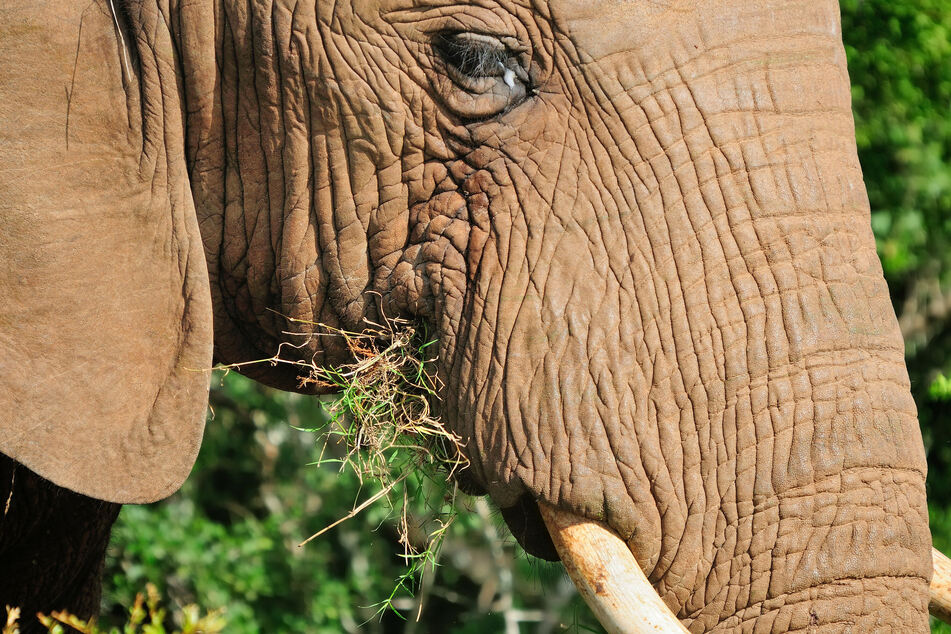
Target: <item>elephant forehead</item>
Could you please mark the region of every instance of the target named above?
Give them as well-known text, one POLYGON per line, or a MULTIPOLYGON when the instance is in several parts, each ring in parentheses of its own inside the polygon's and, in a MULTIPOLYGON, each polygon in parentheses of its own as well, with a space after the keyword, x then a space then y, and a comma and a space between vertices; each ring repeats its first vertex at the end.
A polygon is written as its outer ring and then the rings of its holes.
POLYGON ((683 32, 685 25, 700 27, 690 30, 692 41, 680 41, 681 46, 696 49, 708 49, 727 44, 734 46, 776 36, 810 33, 838 38, 839 33, 838 6, 834 0, 765 0, 761 2, 750 2, 743 0, 729 0, 717 2, 696 2, 692 0, 549 0, 550 13, 576 46, 593 59, 600 59, 622 52, 640 49, 661 38, 669 49, 671 33, 683 32))
POLYGON ((596 59, 619 52, 635 48, 659 31, 671 28, 667 21, 689 19, 692 15, 694 2, 687 0, 597 0, 590 2, 571 0, 554 0, 550 3, 552 15, 577 46, 596 59))
MULTIPOLYGON (((840 43, 839 9, 836 0, 765 0, 758 2, 743 0, 723 0, 716 2, 697 2, 693 0, 497 0, 463 5, 452 0, 390 0, 382 4, 375 0, 356 0, 352 5, 352 16, 359 17, 354 26, 380 24, 381 20, 392 25, 428 22, 435 18, 446 29, 477 30, 514 35, 512 17, 517 22, 549 22, 556 30, 548 36, 565 37, 580 54, 581 61, 607 60, 620 54, 638 52, 651 59, 651 65, 664 64, 658 57, 679 59, 688 54, 722 48, 727 55, 750 53, 763 58, 775 57, 775 42, 783 38, 815 37, 840 43)), ((340 11, 328 5, 326 9, 339 21, 340 11)), ((398 27, 404 37, 408 32, 398 27)))

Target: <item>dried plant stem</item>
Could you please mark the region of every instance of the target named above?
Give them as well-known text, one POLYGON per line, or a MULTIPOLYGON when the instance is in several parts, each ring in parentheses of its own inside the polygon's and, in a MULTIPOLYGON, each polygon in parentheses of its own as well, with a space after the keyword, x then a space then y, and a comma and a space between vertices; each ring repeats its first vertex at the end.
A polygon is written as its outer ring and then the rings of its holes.
POLYGON ((404 475, 388 484, 376 494, 356 507, 343 517, 317 532, 298 544, 298 547, 302 547, 313 540, 342 523, 354 517, 367 508, 382 498, 386 496, 400 483, 407 477, 404 475))

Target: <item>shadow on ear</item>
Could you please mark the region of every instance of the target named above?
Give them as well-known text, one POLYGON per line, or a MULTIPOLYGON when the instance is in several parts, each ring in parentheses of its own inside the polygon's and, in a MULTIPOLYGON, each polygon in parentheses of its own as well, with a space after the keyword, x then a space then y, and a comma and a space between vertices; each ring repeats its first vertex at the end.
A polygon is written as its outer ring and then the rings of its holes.
POLYGON ((206 410, 212 347, 211 312, 206 266, 185 169, 181 105, 177 90, 173 50, 165 18, 136 5, 138 33, 120 32, 107 0, 91 3, 18 3, 0 9, 0 66, 5 70, 0 99, 0 320, 0 451, 60 486, 85 495, 113 502, 150 502, 173 493, 187 477, 200 445, 206 410))

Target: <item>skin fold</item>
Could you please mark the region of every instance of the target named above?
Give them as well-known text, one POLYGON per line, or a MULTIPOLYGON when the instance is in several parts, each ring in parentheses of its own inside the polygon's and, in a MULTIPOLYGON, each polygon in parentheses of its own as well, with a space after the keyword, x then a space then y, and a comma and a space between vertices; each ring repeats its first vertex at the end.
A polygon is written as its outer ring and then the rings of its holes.
MULTIPOLYGON (((20 25, 22 46, 0 45, 0 59, 18 70, 9 96, 0 91, 0 132, 15 121, 17 151, 0 150, 0 208, 10 228, 0 239, 0 289, 9 300, 0 342, 16 353, 0 363, 0 405, 16 414, 0 433, 0 451, 67 490, 116 503, 156 500, 178 487, 198 450, 211 357, 229 364, 272 356, 331 365, 349 361, 339 341, 316 335, 315 322, 355 330, 386 315, 427 324, 438 337, 442 420, 465 440, 472 467, 462 475, 466 489, 490 495, 528 552, 554 557, 535 500, 605 523, 625 539, 663 600, 692 632, 926 631, 931 558, 924 485, 926 465, 896 322, 875 250, 855 141, 837 4, 831 0, 691 1, 537 0, 355 0, 348 2, 131 0, 57 12, 45 7, 0 8, 0 28, 20 25), (25 363, 33 377, 51 376, 51 367, 81 367, 53 386, 11 377, 25 363), (32 104, 14 112, 13 95, 32 104)), ((300 389, 292 366, 248 366, 248 375, 282 389, 300 389)))

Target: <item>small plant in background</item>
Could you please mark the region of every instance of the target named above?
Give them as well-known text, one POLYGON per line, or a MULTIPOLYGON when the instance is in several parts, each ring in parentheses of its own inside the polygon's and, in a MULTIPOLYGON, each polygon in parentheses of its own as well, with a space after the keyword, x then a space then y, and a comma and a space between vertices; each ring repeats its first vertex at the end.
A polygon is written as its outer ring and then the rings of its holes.
MULTIPOLYGON (((148 583, 145 595, 138 593, 129 614, 127 622, 122 628, 100 629, 94 620, 86 621, 66 612, 54 612, 50 615, 38 614, 37 618, 50 634, 66 634, 72 632, 83 634, 166 634, 165 626, 167 611, 161 607, 159 593, 154 585, 148 583)), ((187 605, 178 613, 173 616, 173 620, 180 624, 180 628, 168 634, 218 634, 224 631, 226 624, 221 609, 202 615, 200 608, 194 605, 187 605)), ((1 634, 19 634, 20 609, 7 607, 7 619, 1 634)))
POLYGON ((19 634, 18 622, 20 617, 20 608, 7 606, 6 609, 6 621, 1 634, 19 634))
POLYGON ((944 373, 939 372, 929 386, 929 394, 932 399, 936 401, 951 401, 951 380, 944 373))

